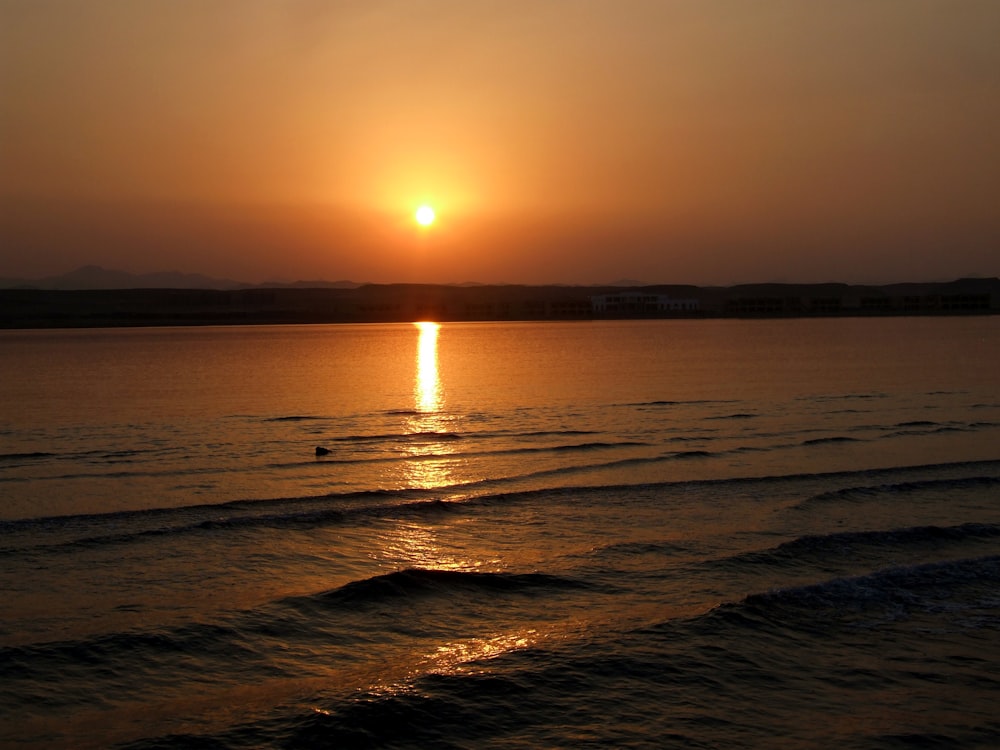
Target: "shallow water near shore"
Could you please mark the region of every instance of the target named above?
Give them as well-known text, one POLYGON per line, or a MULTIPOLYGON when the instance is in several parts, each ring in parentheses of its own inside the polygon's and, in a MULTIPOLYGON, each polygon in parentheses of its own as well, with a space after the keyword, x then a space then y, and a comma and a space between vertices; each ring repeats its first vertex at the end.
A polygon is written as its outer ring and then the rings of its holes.
POLYGON ((1 332, 0 374, 5 390, 0 439, 0 583, 7 602, 0 623, 0 744, 27 747, 896 747, 992 747, 1000 740, 994 707, 1000 658, 1000 318, 810 320, 323 326, 1 332))

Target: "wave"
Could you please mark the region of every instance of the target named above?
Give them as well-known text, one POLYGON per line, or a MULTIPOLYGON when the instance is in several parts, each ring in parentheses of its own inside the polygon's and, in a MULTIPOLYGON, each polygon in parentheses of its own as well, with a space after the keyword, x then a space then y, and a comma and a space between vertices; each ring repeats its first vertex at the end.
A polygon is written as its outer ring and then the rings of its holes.
POLYGON ((782 617, 789 619, 804 616, 812 626, 831 621, 849 622, 855 624, 872 624, 883 617, 897 617, 916 612, 958 612, 982 607, 993 608, 1000 607, 996 594, 1000 581, 1000 555, 891 568, 860 576, 835 579, 811 585, 781 589, 750 595, 737 605, 721 605, 721 609, 738 608, 771 618, 782 617), (856 621, 853 614, 867 613, 875 616, 875 620, 856 621))
POLYGON ((938 426, 933 428, 917 429, 911 428, 888 433, 882 436, 890 438, 895 437, 909 437, 916 436, 958 432, 969 432, 980 428, 969 426, 965 427, 949 426, 938 426))
POLYGON ((186 535, 194 533, 231 530, 248 530, 258 527, 284 528, 295 527, 315 527, 342 522, 346 514, 336 509, 309 513, 299 513, 284 515, 264 515, 221 517, 208 519, 188 524, 157 527, 131 532, 86 536, 66 541, 22 547, 12 547, 0 548, 0 557, 28 552, 63 553, 73 553, 83 549, 130 544, 151 538, 186 535))
MULTIPOLYGON (((167 525, 121 533, 84 536, 67 541, 22 547, 0 548, 0 556, 43 551, 47 553, 72 553, 80 549, 131 544, 150 538, 233 531, 249 531, 255 529, 309 529, 342 524, 363 517, 379 517, 411 515, 426 515, 451 510, 462 501, 433 499, 424 501, 398 501, 382 504, 348 507, 304 509, 300 508, 284 513, 255 513, 244 515, 224 515, 216 513, 211 517, 187 523, 167 525)), ((387 493, 362 493, 368 497, 381 497, 394 495, 387 493)), ((216 509, 222 506, 201 506, 216 509)))
POLYGON ((497 437, 512 438, 562 436, 567 436, 590 435, 599 434, 598 431, 592 430, 567 429, 563 430, 543 430, 521 431, 496 431, 475 433, 475 437, 497 437))
POLYGON ((28 670, 28 665, 35 665, 43 661, 90 664, 116 659, 127 653, 140 652, 147 656, 165 653, 179 654, 212 651, 212 647, 224 644, 235 652, 239 651, 240 633, 236 628, 218 623, 200 623, 173 628, 144 631, 114 632, 77 640, 28 645, 0 647, 0 672, 9 678, 22 677, 28 670))
POLYGON ((889 398, 888 394, 881 392, 876 392, 872 393, 827 394, 810 395, 798 397, 797 400, 822 402, 829 401, 862 400, 884 399, 889 398))
POLYGON ((650 407, 673 406, 699 405, 710 404, 727 404, 738 403, 737 400, 696 399, 695 399, 691 400, 656 400, 652 401, 628 403, 626 406, 635 407, 650 407))
MULTIPOLYGON (((224 470, 215 467, 205 468, 192 467, 181 470, 174 469, 156 470, 151 469, 139 470, 95 471, 90 472, 82 471, 44 476, 18 477, 0 477, 0 482, 22 483, 27 482, 44 482, 87 479, 124 479, 135 478, 180 477, 217 474, 224 470)), ((121 463, 113 460, 110 464, 121 463)))
POLYGON ((304 677, 319 652, 316 672, 322 674, 329 661, 358 659, 362 647, 391 650, 393 641, 433 636, 444 623, 449 630, 485 617, 488 610, 503 611, 514 598, 523 598, 530 612, 544 596, 592 588, 581 580, 541 573, 490 572, 409 568, 350 582, 328 591, 276 600, 248 609, 218 613, 211 621, 106 632, 74 639, 0 647, 0 673, 3 677, 3 702, 8 708, 43 704, 51 709, 109 700, 133 701, 147 691, 155 694, 165 681, 244 685, 249 680, 304 677), (63 684, 101 686, 91 697, 63 684), (405 634, 394 631, 382 614, 399 623, 405 634), (418 607, 407 615, 398 609, 406 601, 418 607), (469 600, 475 600, 475 613, 469 613, 469 600))
POLYGON ((604 468, 710 458, 719 454, 696 450, 546 470, 431 489, 368 490, 305 496, 236 500, 220 503, 96 514, 62 515, 0 521, 0 539, 23 532, 33 539, 46 538, 31 532, 57 529, 76 538, 30 547, 0 546, 0 555, 17 554, 29 549, 71 550, 82 545, 123 544, 146 537, 188 533, 203 533, 259 527, 314 527, 347 522, 359 516, 382 517, 404 513, 411 514, 453 512, 483 504, 525 501, 571 493, 600 493, 667 492, 697 488, 744 487, 749 490, 760 485, 808 482, 850 482, 849 486, 809 496, 790 508, 802 510, 815 503, 863 501, 882 494, 905 496, 930 490, 988 489, 1000 485, 1000 461, 993 460, 879 468, 858 471, 616 484, 584 484, 560 485, 498 493, 495 488, 527 479, 572 475, 604 468), (955 471, 976 472, 973 476, 922 479, 912 475, 955 471), (895 480, 880 484, 858 484, 859 480, 877 480, 882 478, 895 480), (130 529, 136 529, 107 534, 106 529, 130 529))
POLYGON ((190 624, 169 628, 111 632, 75 640, 0 647, 0 674, 4 678, 3 701, 6 709, 30 712, 41 706, 48 711, 73 712, 88 704, 100 708, 140 700, 146 695, 156 695, 163 680, 224 683, 292 676, 268 653, 274 650, 266 622, 262 621, 258 628, 246 628, 223 622, 190 624), (87 687, 83 690, 60 687, 67 683, 87 687))
POLYGON ((835 632, 845 629, 882 628, 892 623, 902 623, 903 628, 915 618, 927 615, 934 617, 939 628, 976 629, 983 628, 994 630, 1000 626, 1000 600, 996 593, 1000 583, 1000 556, 992 555, 885 568, 862 575, 838 577, 816 583, 778 588, 750 594, 738 601, 724 602, 704 613, 687 618, 666 620, 639 630, 669 637, 745 638, 749 630, 757 638, 778 638, 777 647, 792 647, 794 637, 820 638, 814 644, 841 642, 835 632))
POLYGON ((315 528, 352 522, 362 518, 380 518, 432 514, 500 503, 507 503, 572 492, 604 492, 662 485, 584 486, 552 487, 506 493, 476 492, 525 479, 571 475, 589 469, 653 463, 672 458, 700 458, 705 452, 691 451, 662 457, 627 459, 582 467, 563 467, 498 479, 489 479, 433 489, 378 490, 258 500, 239 500, 222 503, 104 514, 71 515, 0 522, 0 532, 30 532, 47 526, 81 530, 72 539, 26 546, 0 547, 0 556, 37 552, 70 553, 81 548, 128 544, 156 537, 273 528, 315 528), (88 530, 100 531, 109 527, 119 528, 139 525, 137 530, 87 534, 88 530))
POLYGON ((52 457, 58 455, 50 452, 40 452, 10 453, 0 454, 0 461, 9 461, 52 457))
POLYGON ((690 554, 690 548, 675 541, 665 541, 643 542, 629 541, 631 542, 618 542, 597 547, 581 556, 588 557, 594 555, 602 556, 607 555, 640 556, 647 555, 673 556, 679 554, 690 554))
POLYGON ((401 432, 374 434, 357 434, 329 437, 326 442, 337 443, 400 442, 426 440, 451 440, 467 438, 485 439, 499 437, 510 438, 560 437, 599 434, 595 430, 537 430, 535 431, 490 431, 461 434, 451 432, 435 431, 401 432))
MULTIPOLYGON (((511 438, 562 437, 577 435, 592 435, 600 433, 592 430, 542 430, 532 431, 475 432, 466 434, 433 431, 343 435, 327 438, 327 442, 335 444, 398 443, 446 440, 471 439, 487 440, 495 437, 511 438)), ((914 420, 890 425, 861 425, 848 429, 853 432, 883 431, 882 437, 892 437, 967 431, 997 427, 991 422, 980 422, 967 424, 951 423, 944 424, 927 420, 914 420)), ((861 439, 838 435, 804 440, 800 445, 819 445, 833 443, 845 443, 861 439)), ((748 412, 735 413, 704 417, 704 421, 734 420, 747 420, 758 419, 761 415, 748 412)), ((816 430, 801 430, 793 432, 763 433, 760 437, 790 436, 816 430)), ((679 439, 675 435, 666 439, 679 439)))
MULTIPOLYGON (((885 495, 894 495, 899 496, 930 491, 948 491, 974 489, 986 489, 1000 484, 1000 476, 979 475, 981 476, 912 480, 877 485, 844 487, 814 495, 798 503, 795 507, 801 509, 816 503, 867 501, 885 495)), ((995 462, 987 461, 982 463, 989 466, 995 462)))
POLYGON ((827 563, 840 558, 854 560, 865 551, 879 551, 889 547, 895 550, 911 547, 958 545, 971 540, 1000 538, 1000 526, 981 523, 967 523, 951 527, 923 526, 881 531, 855 531, 803 536, 780 544, 768 550, 747 552, 718 561, 726 565, 769 564, 790 562, 796 564, 806 560, 815 559, 827 563))
POLYGON ((392 433, 380 434, 362 434, 342 436, 327 438, 327 442, 334 443, 356 443, 379 442, 406 442, 434 440, 457 440, 462 438, 460 434, 449 432, 425 431, 413 432, 392 433))
POLYGON ((330 421, 334 419, 333 417, 324 416, 302 415, 290 415, 286 416, 283 416, 264 418, 260 421, 267 422, 287 422, 310 421, 330 421))
POLYGON ((831 436, 827 437, 808 439, 801 442, 801 446, 808 446, 828 444, 837 444, 855 442, 863 442, 859 439, 845 436, 831 436))
POLYGON ((115 463, 109 459, 129 458, 146 455, 153 453, 162 453, 163 449, 126 449, 113 451, 103 450, 94 450, 65 452, 59 453, 48 451, 17 452, 0 454, 0 461, 16 461, 36 459, 47 459, 54 458, 62 460, 90 460, 97 459, 106 460, 110 463, 115 463))
MULTIPOLYGON (((449 747, 545 745, 611 747, 762 747, 771 745, 776 732, 786 733, 792 747, 871 746, 871 731, 885 736, 897 729, 926 737, 939 725, 942 705, 948 706, 946 730, 960 737, 966 730, 986 727, 978 717, 990 715, 996 681, 967 682, 990 672, 991 656, 956 664, 948 648, 942 657, 921 647, 927 636, 920 631, 896 645, 894 635, 927 613, 935 626, 976 631, 964 644, 989 643, 997 625, 1000 556, 886 570, 868 575, 755 594, 697 615, 624 631, 597 629, 577 637, 544 640, 485 657, 475 653, 450 668, 420 669, 390 683, 378 682, 350 691, 327 691, 314 695, 306 705, 287 705, 252 724, 231 727, 213 736, 179 735, 140 741, 129 748, 236 747, 267 738, 284 747, 449 747), (885 721, 881 704, 877 723, 844 725, 821 720, 848 705, 867 719, 862 701, 884 688, 903 695, 911 709, 897 721, 885 721), (938 710, 925 726, 913 720, 925 707, 938 710), (956 705, 949 704, 939 689, 955 684, 956 705), (963 704, 972 701, 972 713, 956 725, 963 704)), ((370 601, 394 605, 399 597, 424 597, 472 590, 495 596, 495 585, 525 592, 535 583, 445 576, 428 578, 415 571, 400 572, 355 583, 301 603, 308 607, 357 603, 340 599, 356 585, 363 606, 370 601)))
POLYGON ((469 460, 490 456, 501 456, 533 454, 582 452, 615 449, 626 447, 649 447, 651 443, 636 441, 606 441, 597 442, 531 447, 524 447, 466 452, 422 453, 418 455, 384 455, 360 457, 341 457, 334 453, 291 462, 277 462, 266 464, 267 468, 280 469, 291 469, 322 464, 342 465, 407 463, 445 459, 454 461, 469 460))
MULTIPOLYGON (((706 451, 694 450, 668 453, 657 456, 634 457, 598 463, 569 466, 541 470, 507 477, 499 479, 489 479, 460 486, 466 488, 473 488, 479 486, 494 486, 527 480, 548 477, 569 476, 596 471, 634 466, 645 466, 675 460, 681 460, 703 458, 718 455, 706 451)), ((648 484, 641 485, 623 485, 624 487, 655 486, 648 484)), ((655 483, 661 486, 668 486, 675 483, 655 483)), ((606 489, 614 489, 616 485, 605 485, 606 489)), ((593 487, 587 487, 579 489, 593 489, 593 487)), ((547 488, 538 491, 547 492, 547 488)))
POLYGON ((648 447, 651 443, 636 441, 622 441, 620 442, 594 442, 570 445, 565 445, 555 446, 548 448, 528 449, 528 450, 545 452, 546 451, 562 452, 565 451, 584 451, 623 447, 648 447))
POLYGON ((285 600, 286 604, 297 606, 307 605, 356 604, 370 603, 407 597, 446 596, 457 592, 516 593, 532 592, 538 590, 582 589, 591 587, 584 582, 565 577, 541 573, 524 573, 490 572, 419 568, 409 568, 352 582, 332 590, 302 598, 285 600))

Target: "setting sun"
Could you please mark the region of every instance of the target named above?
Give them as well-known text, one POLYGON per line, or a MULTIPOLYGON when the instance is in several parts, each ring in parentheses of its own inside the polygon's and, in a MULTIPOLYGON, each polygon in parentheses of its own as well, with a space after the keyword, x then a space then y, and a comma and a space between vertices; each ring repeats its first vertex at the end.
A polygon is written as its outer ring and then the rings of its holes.
POLYGON ((434 209, 427 205, 422 205, 415 211, 415 220, 421 225, 426 227, 432 224, 436 217, 434 209))

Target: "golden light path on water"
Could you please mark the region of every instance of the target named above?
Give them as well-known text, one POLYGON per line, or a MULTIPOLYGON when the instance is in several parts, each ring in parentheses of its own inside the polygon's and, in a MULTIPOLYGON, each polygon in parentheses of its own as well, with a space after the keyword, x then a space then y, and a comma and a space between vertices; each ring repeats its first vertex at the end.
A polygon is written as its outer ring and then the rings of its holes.
POLYGON ((453 483, 450 466, 453 459, 449 456, 455 452, 454 436, 449 429, 449 417, 441 411, 444 404, 444 395, 438 365, 438 338, 441 327, 439 323, 422 321, 414 323, 419 333, 415 366, 414 393, 414 412, 407 422, 408 439, 403 450, 411 460, 406 462, 406 469, 409 485, 414 488, 429 489, 440 487, 453 483))
MULTIPOLYGON (((411 439, 404 449, 411 460, 406 463, 410 486, 429 489, 453 483, 451 465, 457 460, 448 415, 442 411, 445 400, 438 364, 438 341, 441 325, 433 322, 416 322, 419 333, 414 382, 414 414, 408 419, 407 430, 411 439)), ((395 693, 406 689, 414 679, 429 672, 446 673, 476 668, 467 665, 531 646, 544 636, 535 627, 523 627, 510 632, 497 632, 485 637, 461 638, 439 644, 429 652, 413 654, 408 664, 400 664, 402 675, 369 686, 369 691, 377 693, 395 693)), ((435 532, 440 526, 401 521, 391 525, 381 534, 375 555, 383 563, 391 561, 394 567, 460 571, 502 568, 502 560, 491 556, 483 557, 475 551, 443 544, 435 532)))
POLYGON ((415 401, 415 408, 418 412, 425 413, 437 412, 442 404, 442 396, 438 365, 438 354, 437 349, 440 324, 432 322, 418 322, 414 324, 419 332, 414 393, 415 401))

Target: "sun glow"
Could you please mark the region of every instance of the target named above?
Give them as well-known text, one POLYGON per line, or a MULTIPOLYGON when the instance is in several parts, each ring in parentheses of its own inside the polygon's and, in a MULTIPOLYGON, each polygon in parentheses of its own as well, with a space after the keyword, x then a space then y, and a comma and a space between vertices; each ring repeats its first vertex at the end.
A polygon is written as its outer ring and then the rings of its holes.
POLYGON ((415 212, 414 217, 418 224, 425 227, 430 226, 435 220, 436 214, 433 208, 428 205, 422 205, 415 212))

